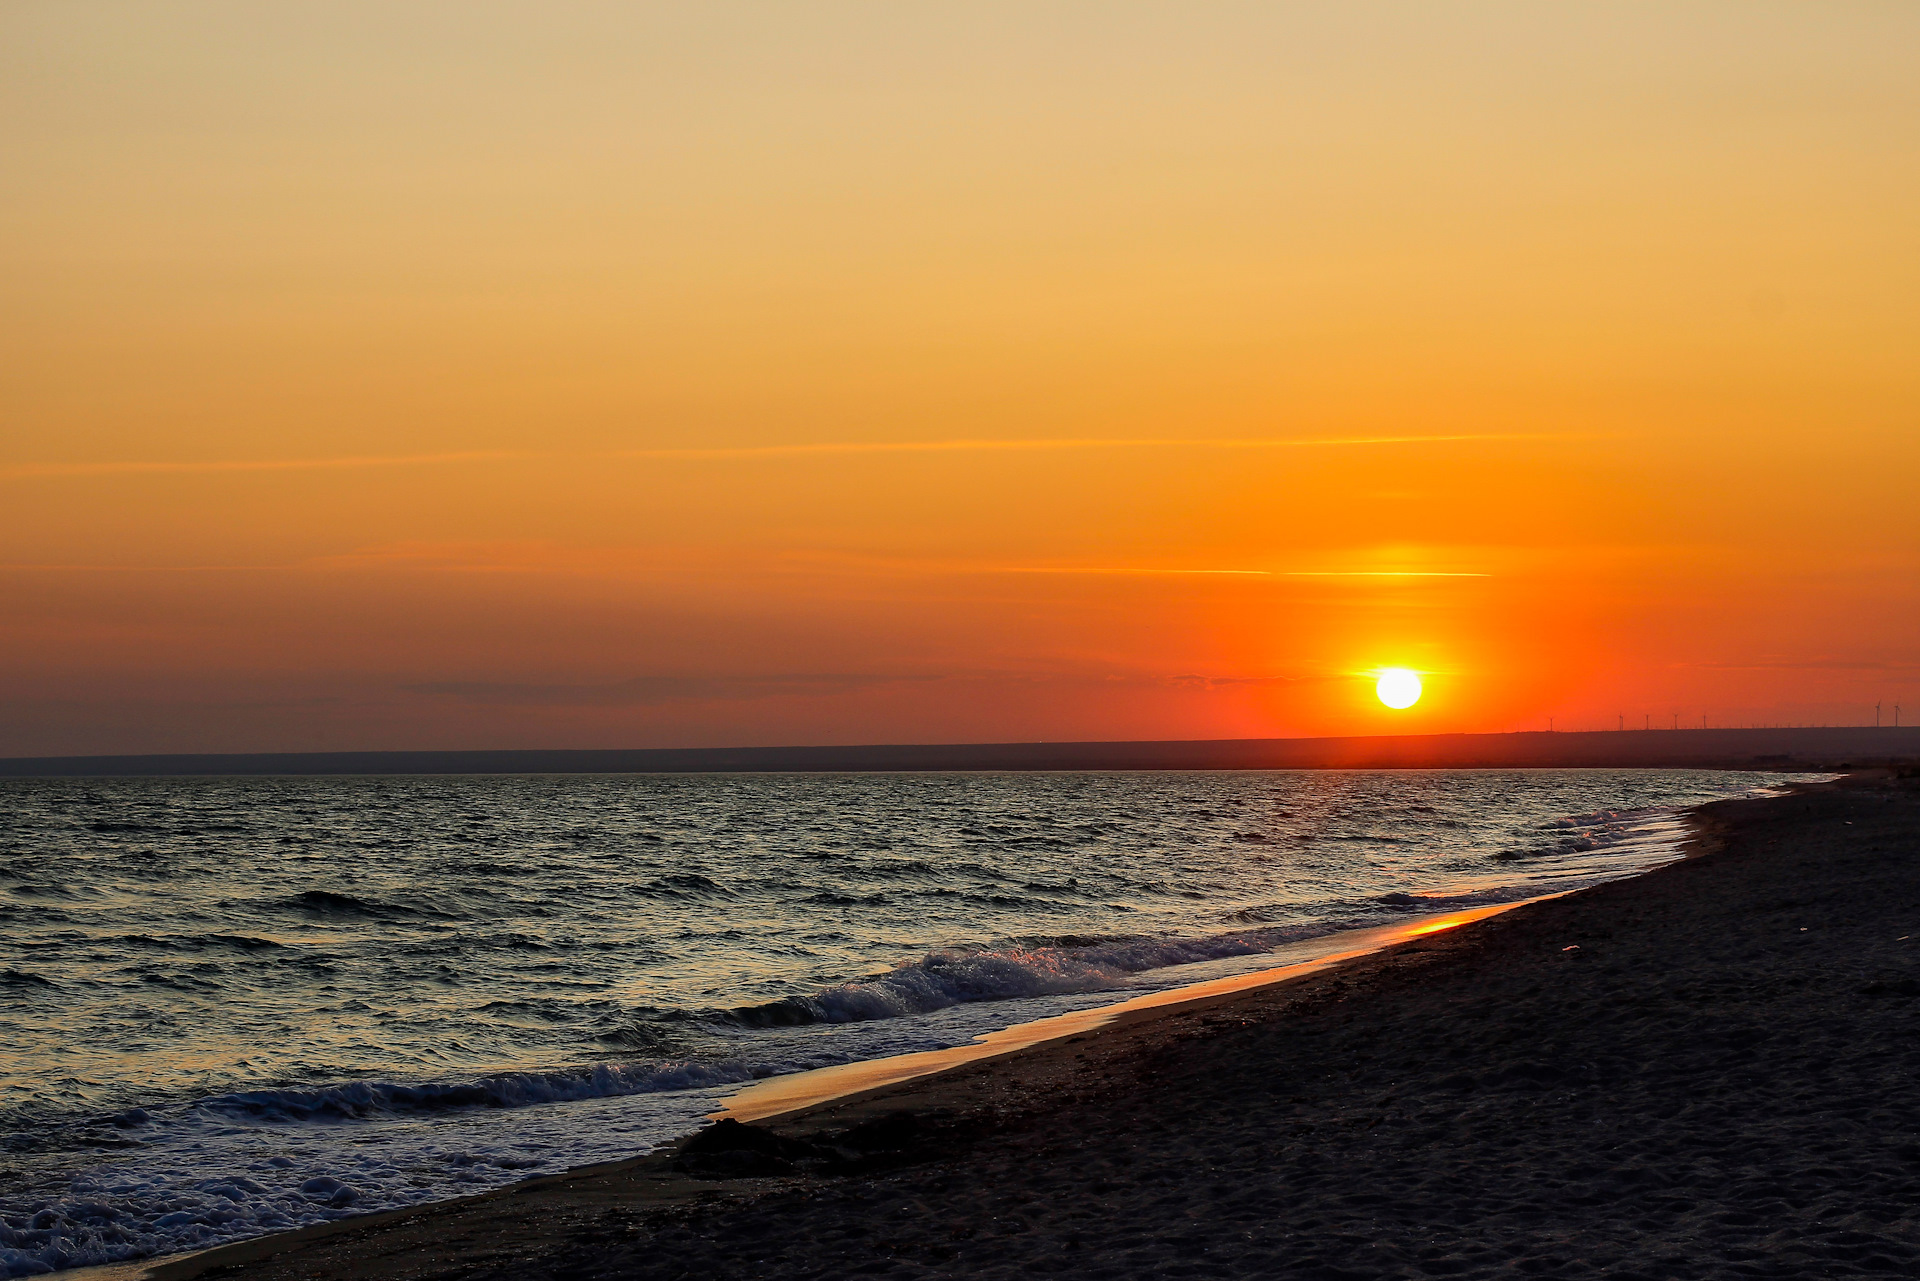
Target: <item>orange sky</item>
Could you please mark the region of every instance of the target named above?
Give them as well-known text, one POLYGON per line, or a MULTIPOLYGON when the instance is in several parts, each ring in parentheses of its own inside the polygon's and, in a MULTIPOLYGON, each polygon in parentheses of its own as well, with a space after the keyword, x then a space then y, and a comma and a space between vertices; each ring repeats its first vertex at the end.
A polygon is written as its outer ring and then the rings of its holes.
POLYGON ((1277 735, 1659 723, 1869 722, 1876 699, 1920 713, 1920 9, 1904 0, 1528 3, 592 3, 15 0, 0 10, 0 167, 0 754, 275 749, 625 746, 1277 735), (1425 671, 1427 698, 1389 713, 1360 673, 1386 664, 1425 671))

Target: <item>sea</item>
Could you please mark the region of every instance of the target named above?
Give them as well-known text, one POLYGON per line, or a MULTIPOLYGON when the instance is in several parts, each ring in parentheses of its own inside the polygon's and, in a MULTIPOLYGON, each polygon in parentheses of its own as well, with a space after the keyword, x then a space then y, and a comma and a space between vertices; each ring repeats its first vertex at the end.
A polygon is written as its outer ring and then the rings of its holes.
POLYGON ((1403 771, 600 775, 0 780, 0 1277, 167 1254, 347 1216, 453 1197, 568 1168, 636 1156, 694 1130, 732 1091, 773 1075, 954 1045, 1024 1022, 1279 963, 1271 953, 1396 920, 1581 888, 1678 858, 1686 807, 1715 798, 1759 794, 1801 775, 1669 770, 1403 771))

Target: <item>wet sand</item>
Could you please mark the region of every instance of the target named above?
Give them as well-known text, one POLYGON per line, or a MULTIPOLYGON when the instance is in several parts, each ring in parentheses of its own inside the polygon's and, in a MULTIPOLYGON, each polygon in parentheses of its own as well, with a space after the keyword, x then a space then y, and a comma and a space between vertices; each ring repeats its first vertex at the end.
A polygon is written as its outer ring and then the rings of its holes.
POLYGON ((1920 787, 1863 777, 1779 799, 1717 803, 1700 811, 1697 856, 1641 877, 1530 905, 1281 984, 1222 996, 747 1127, 716 1126, 677 1152, 453 1202, 250 1242, 150 1269, 154 1278, 508 1278, 989 1277, 1686 1277, 1920 1276, 1920 787))

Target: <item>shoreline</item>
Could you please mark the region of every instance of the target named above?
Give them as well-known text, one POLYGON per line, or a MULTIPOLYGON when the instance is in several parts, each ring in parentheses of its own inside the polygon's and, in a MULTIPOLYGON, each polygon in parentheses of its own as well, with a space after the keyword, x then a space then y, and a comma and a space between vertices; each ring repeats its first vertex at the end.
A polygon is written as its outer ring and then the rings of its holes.
POLYGON ((1339 948, 1313 958, 1146 993, 1123 1001, 1023 1022, 948 1048, 849 1063, 767 1078, 730 1095, 710 1119, 778 1124, 824 1108, 832 1109, 963 1067, 1041 1050, 1055 1042, 1098 1034, 1142 1020, 1171 1017, 1349 963, 1413 939, 1464 926, 1507 911, 1579 891, 1569 891, 1413 918, 1394 924, 1333 932, 1276 948, 1269 956, 1292 950, 1309 951, 1335 941, 1339 948))
MULTIPOLYGON (((1558 897, 1473 910, 1474 927, 1423 940, 1408 921, 1368 933, 1400 936, 1298 965, 1261 970, 1201 985, 1148 994, 1134 1001, 1056 1017, 1080 1023, 1044 1036, 1022 1024, 982 1043, 908 1058, 961 1058, 899 1076, 860 1080, 886 1059, 768 1080, 730 1097, 715 1116, 755 1120, 755 1129, 778 1131, 782 1144, 818 1145, 905 1110, 940 1119, 922 1138, 937 1148, 969 1145, 972 1132, 1004 1128, 1010 1117, 1041 1118, 1057 1103, 1072 1104, 1087 1072, 1133 1075, 1141 1061, 1225 1026, 1245 1026, 1328 991, 1365 986, 1380 973, 1401 967, 1408 956, 1469 950, 1496 919, 1518 923, 1558 897), (798 1082, 823 1075, 840 1077, 797 1090, 798 1082)), ((566 1244, 569 1233, 535 1221, 593 1215, 672 1217, 745 1196, 749 1202, 812 1184, 833 1185, 846 1177, 798 1172, 787 1161, 734 1178, 679 1153, 685 1142, 647 1156, 535 1179, 483 1194, 323 1224, 175 1256, 59 1273, 89 1281, 182 1281, 219 1267, 222 1276, 276 1278, 297 1258, 310 1273, 311 1256, 357 1256, 378 1248, 392 1275, 407 1275, 402 1257, 504 1215, 521 1225, 497 1236, 539 1254, 566 1244)), ((1836 784, 1793 787, 1783 798, 1713 802, 1687 812, 1692 831, 1681 858, 1630 878, 1570 892, 1570 902, 1621 886, 1643 884, 1714 851, 1726 837, 1712 812, 1726 806, 1769 805, 1836 784)), ((920 1165, 926 1156, 879 1150, 860 1158, 873 1168, 920 1165)), ((495 1252, 483 1230, 469 1244, 482 1256, 495 1252)), ((353 1275, 351 1269, 311 1275, 353 1275)), ((442 1265, 456 1261, 436 1251, 442 1265)))
MULTIPOLYGON (((751 1083, 728 1097, 707 1118, 767 1125, 806 1124, 822 1113, 838 1117, 927 1087, 928 1079, 973 1066, 987 1067, 1020 1055, 1044 1053, 1054 1045, 1161 1018, 1180 1017, 1265 988, 1345 965, 1414 939, 1466 926, 1514 909, 1580 892, 1576 889, 1505 902, 1413 917, 1386 925, 1342 930, 1282 945, 1269 955, 1313 951, 1337 942, 1337 949, 1295 962, 1148 992, 1126 1000, 1015 1024, 959 1045, 779 1075, 751 1083)), ((636 1171, 679 1153, 692 1134, 645 1155, 543 1175, 483 1192, 290 1229, 184 1253, 64 1270, 46 1275, 76 1281, 187 1281, 208 1271, 261 1257, 292 1245, 334 1237, 362 1226, 382 1226, 434 1210, 511 1196, 523 1190, 636 1171)), ((696 1196, 707 1185, 678 1190, 696 1196)))

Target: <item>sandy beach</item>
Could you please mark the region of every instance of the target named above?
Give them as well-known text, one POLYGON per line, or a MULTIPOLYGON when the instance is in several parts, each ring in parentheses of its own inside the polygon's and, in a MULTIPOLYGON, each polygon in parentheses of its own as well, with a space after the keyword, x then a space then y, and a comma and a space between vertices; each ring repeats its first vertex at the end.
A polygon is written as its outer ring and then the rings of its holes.
POLYGON ((1274 986, 1182 1007, 746 1127, 724 1122, 673 1152, 476 1197, 254 1241, 143 1270, 157 1279, 425 1278, 936 1277, 1910 1277, 1920 1270, 1920 843, 1920 789, 1911 781, 1862 776, 1777 799, 1715 803, 1698 811, 1695 856, 1649 874, 1532 905, 1274 986))

